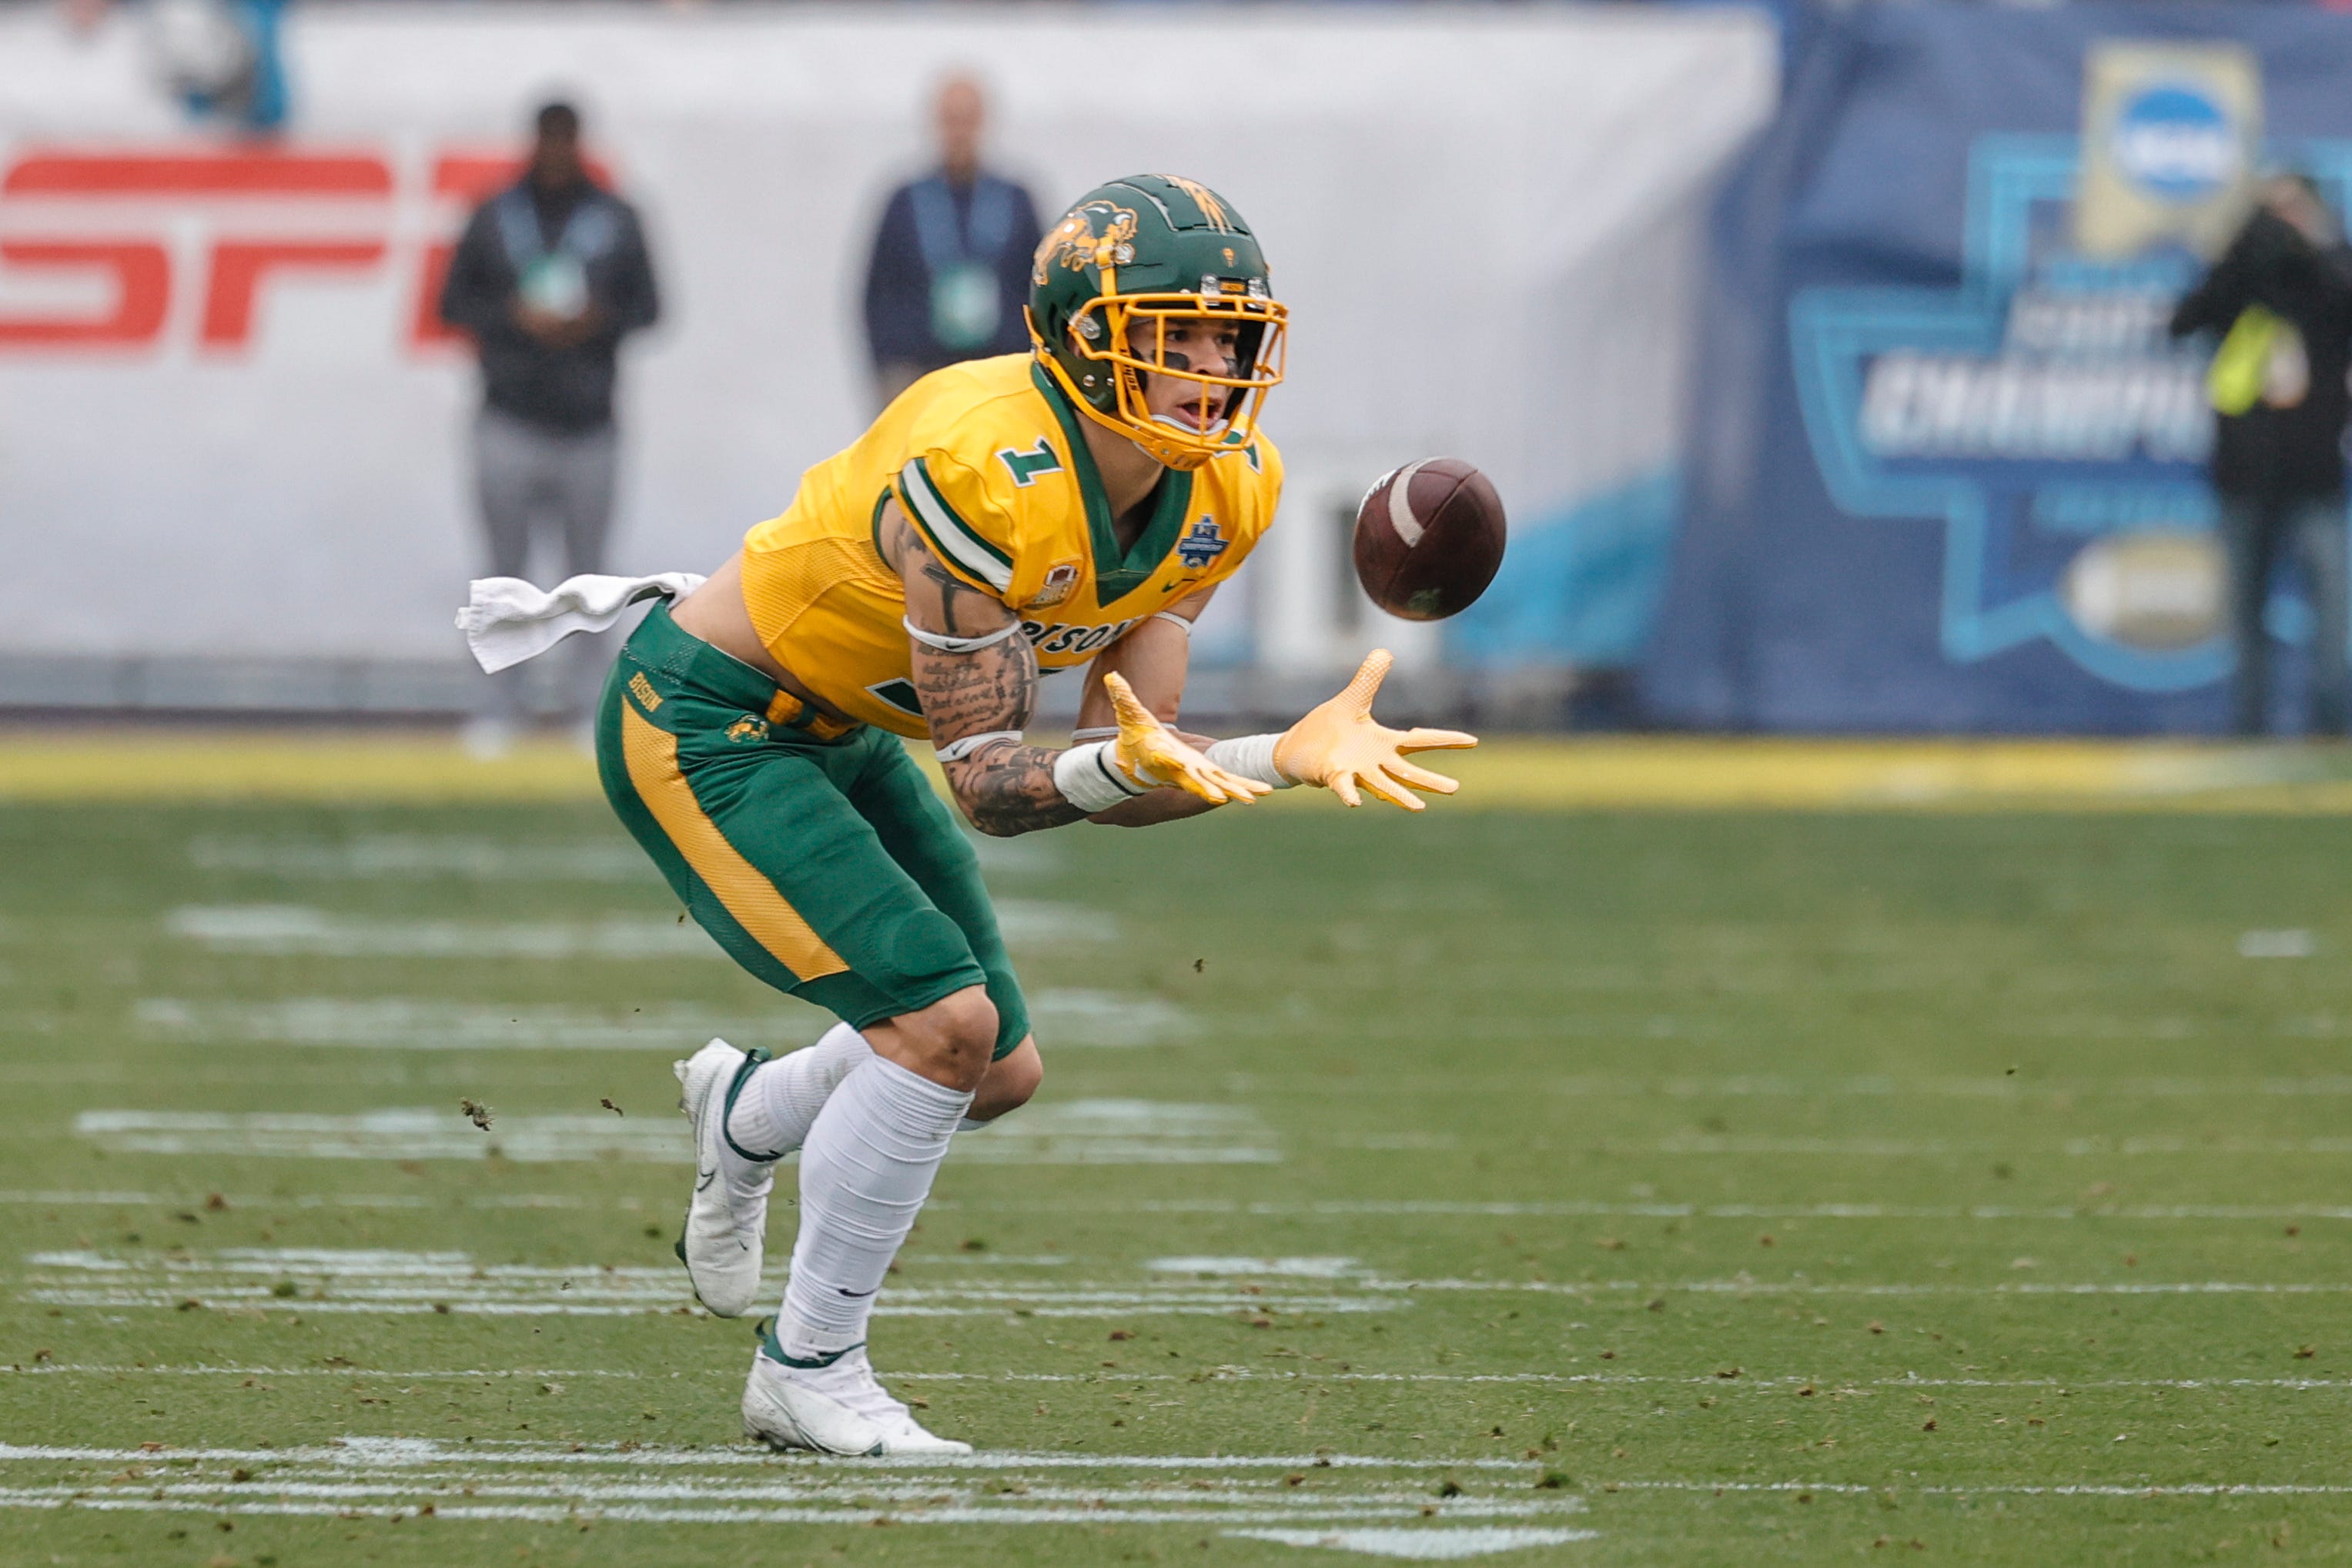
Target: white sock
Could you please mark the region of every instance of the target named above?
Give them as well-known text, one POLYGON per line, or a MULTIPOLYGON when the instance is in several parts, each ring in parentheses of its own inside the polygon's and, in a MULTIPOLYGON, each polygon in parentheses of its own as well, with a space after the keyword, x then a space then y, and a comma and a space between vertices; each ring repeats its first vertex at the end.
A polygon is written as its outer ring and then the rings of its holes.
POLYGON ((727 1134, 741 1149, 772 1161, 802 1147, 826 1101, 848 1071, 872 1054, 863 1036, 845 1024, 836 1024, 811 1045, 763 1063, 752 1071, 728 1113, 727 1134))
POLYGON ((797 1361, 832 1357, 864 1340, 873 1300, 929 1191, 939 1164, 972 1094, 947 1088, 880 1056, 870 1056, 845 1077, 817 1117, 802 1152, 800 1226, 775 1335, 785 1355, 797 1361))

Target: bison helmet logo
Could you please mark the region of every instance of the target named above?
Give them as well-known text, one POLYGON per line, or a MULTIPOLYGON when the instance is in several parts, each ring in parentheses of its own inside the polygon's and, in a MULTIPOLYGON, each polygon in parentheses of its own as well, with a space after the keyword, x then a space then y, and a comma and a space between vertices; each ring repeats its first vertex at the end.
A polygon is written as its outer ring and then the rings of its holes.
POLYGON ((1056 265, 1078 272, 1089 267, 1123 265, 1132 259, 1132 241, 1138 220, 1134 211, 1097 199, 1073 210, 1047 233, 1035 251, 1032 277, 1033 285, 1042 287, 1056 265))

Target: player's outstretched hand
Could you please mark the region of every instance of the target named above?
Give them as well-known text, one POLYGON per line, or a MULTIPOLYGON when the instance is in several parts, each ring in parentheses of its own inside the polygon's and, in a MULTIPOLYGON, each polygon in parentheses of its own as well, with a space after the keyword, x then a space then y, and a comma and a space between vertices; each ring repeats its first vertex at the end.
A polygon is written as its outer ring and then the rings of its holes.
POLYGON ((1258 796, 1271 792, 1271 786, 1223 769, 1162 724, 1135 695, 1123 676, 1114 672, 1105 677, 1105 686, 1112 699, 1118 733, 1111 753, 1118 766, 1138 783, 1158 787, 1174 787, 1213 804, 1251 802, 1258 796))
POLYGON ((1379 725, 1370 716, 1371 702, 1392 663, 1392 655, 1385 649, 1371 652, 1343 692, 1310 711, 1278 739, 1273 755, 1277 770, 1298 782, 1329 787, 1350 809, 1360 804, 1359 787, 1407 810, 1420 811, 1425 805, 1411 789, 1450 795, 1459 789, 1457 781, 1404 760, 1406 755, 1426 750, 1472 748, 1476 737, 1462 732, 1421 728, 1400 732, 1379 725))

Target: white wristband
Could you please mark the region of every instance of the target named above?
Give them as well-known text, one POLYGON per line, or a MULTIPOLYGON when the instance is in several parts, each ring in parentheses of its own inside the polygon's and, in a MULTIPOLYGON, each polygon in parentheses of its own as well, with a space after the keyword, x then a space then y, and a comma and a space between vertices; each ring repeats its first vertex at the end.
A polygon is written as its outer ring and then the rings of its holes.
POLYGON ((902 625, 912 639, 925 646, 942 653, 961 654, 982 651, 1008 639, 1021 631, 1021 623, 1016 621, 979 637, 964 638, 938 633, 918 626, 908 618, 902 616, 902 625))
POLYGON ((1281 774, 1275 765, 1274 754, 1281 737, 1271 733, 1217 740, 1209 746, 1204 754, 1209 760, 1226 770, 1280 789, 1292 787, 1297 782, 1281 774))
POLYGON ((1133 788, 1118 771, 1110 757, 1112 743, 1097 742, 1072 747, 1058 754, 1054 764, 1054 784, 1066 800, 1090 814, 1108 809, 1145 792, 1140 789, 1133 788))
POLYGON ((943 764, 962 760, 988 744, 1000 740, 1010 740, 1017 744, 1025 738, 1025 733, 1017 729, 971 735, 943 745, 935 745, 935 753, 939 761, 943 764))

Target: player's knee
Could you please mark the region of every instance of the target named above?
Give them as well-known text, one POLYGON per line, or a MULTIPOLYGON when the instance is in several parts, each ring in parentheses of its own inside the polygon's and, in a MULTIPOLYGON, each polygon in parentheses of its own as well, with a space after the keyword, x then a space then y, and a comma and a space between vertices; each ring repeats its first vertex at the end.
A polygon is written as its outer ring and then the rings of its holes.
POLYGON ((986 1073, 998 1030, 998 1012, 982 987, 971 985, 917 1011, 892 1020, 901 1040, 915 1059, 914 1070, 956 1089, 973 1090, 986 1073))
POLYGON ((1034 1096, 1042 1083, 1043 1071, 1042 1061, 1032 1037, 1025 1039, 1013 1051, 990 1064, 969 1113, 976 1121, 990 1122, 1024 1105, 1034 1096))

